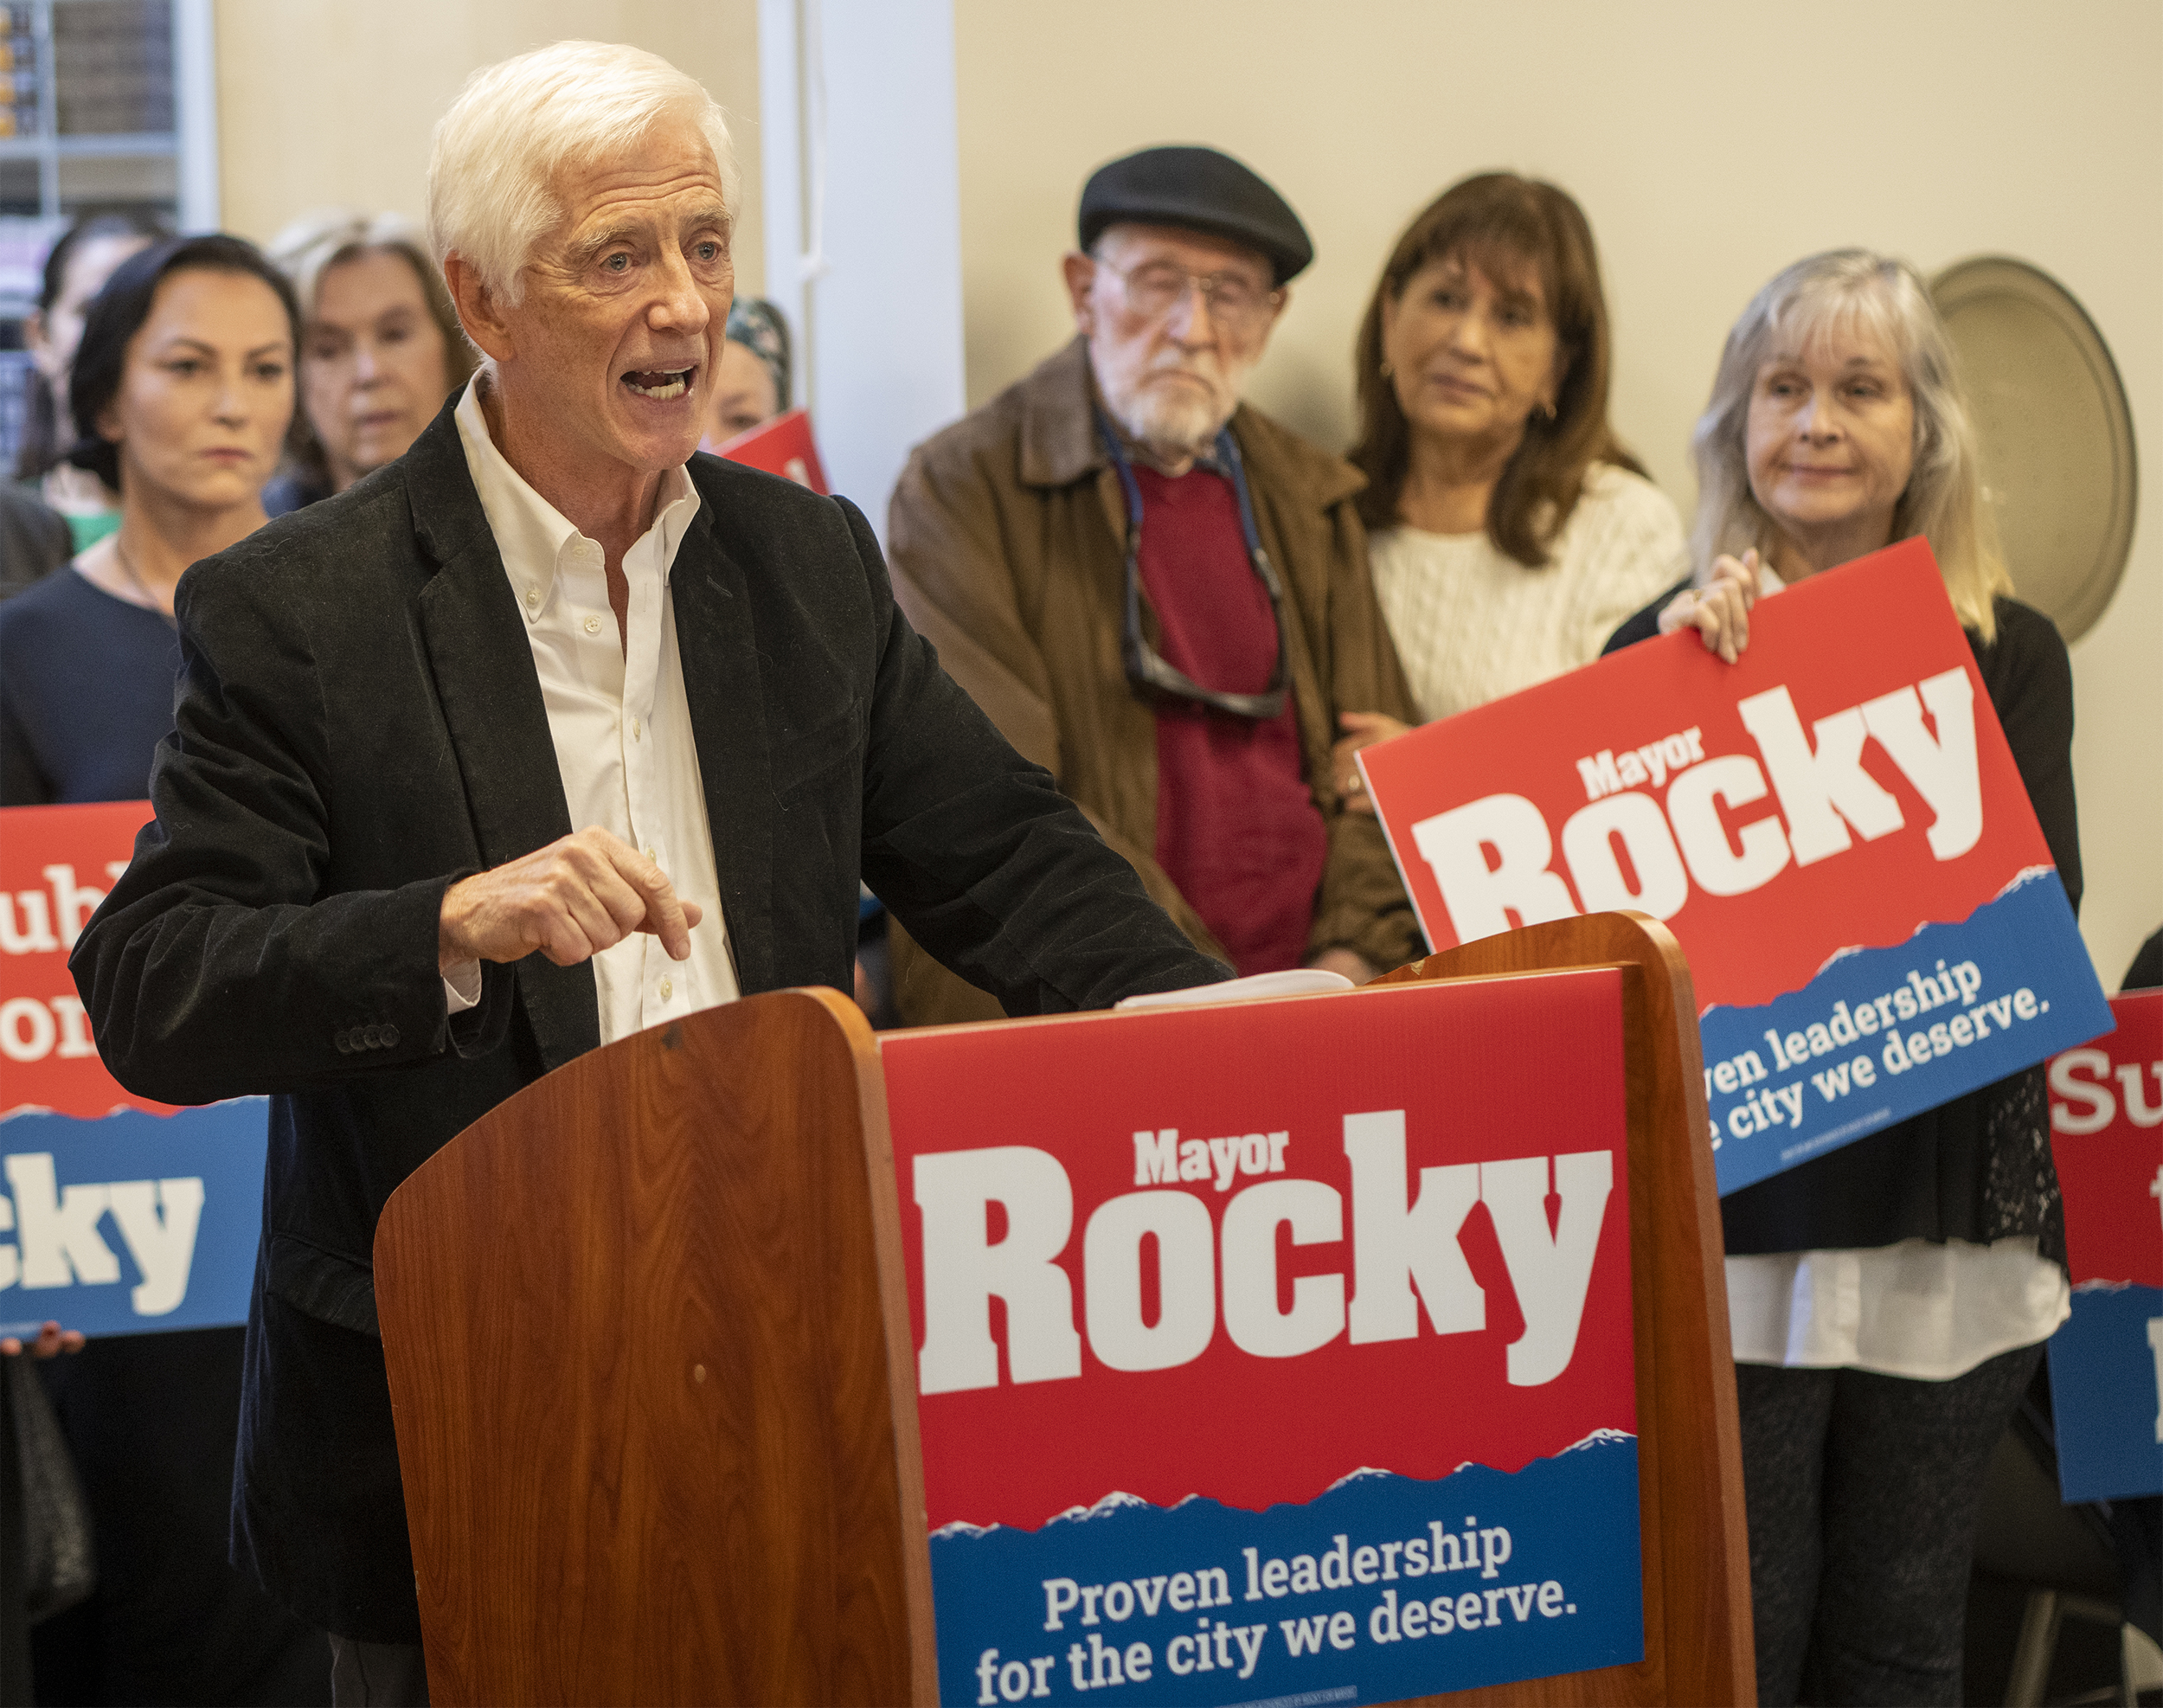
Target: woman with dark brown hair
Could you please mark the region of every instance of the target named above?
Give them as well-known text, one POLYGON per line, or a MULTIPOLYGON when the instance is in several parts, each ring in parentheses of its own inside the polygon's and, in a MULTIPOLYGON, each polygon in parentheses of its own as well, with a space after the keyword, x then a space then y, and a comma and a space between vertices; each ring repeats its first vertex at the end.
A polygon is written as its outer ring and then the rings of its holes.
MULTIPOLYGON (((1361 325, 1357 354, 1361 436, 1349 456, 1370 482, 1360 499, 1377 596, 1423 717, 1431 720, 1465 710, 1591 662, 1617 624, 1684 573, 1687 553, 1678 516, 1608 423, 1609 333, 1595 246, 1582 210, 1556 186, 1502 172, 1465 178, 1426 209, 1398 239, 1361 325)), ((1358 793, 1351 752, 1406 728, 1377 714, 1346 713, 1336 758, 1340 786, 1358 793)))

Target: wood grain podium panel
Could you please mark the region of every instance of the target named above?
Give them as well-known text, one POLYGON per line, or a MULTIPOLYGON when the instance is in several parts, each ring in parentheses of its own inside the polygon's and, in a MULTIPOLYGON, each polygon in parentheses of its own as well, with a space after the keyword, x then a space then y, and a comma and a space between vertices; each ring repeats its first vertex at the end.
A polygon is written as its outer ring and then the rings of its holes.
POLYGON ((1594 1708, 1594 1705, 1755 1704, 1755 1666, 1738 1421, 1723 1265, 1723 1250, 1691 979, 1682 950, 1665 927, 1639 913, 1610 913, 1544 923, 1461 946, 1384 975, 1380 983, 1511 974, 1577 966, 1623 966, 1634 1341, 1646 1657, 1641 1663, 1425 1698, 1432 1703, 1594 1708))
POLYGON ((911 1347, 883 1093, 873 1037, 855 1006, 834 992, 788 991, 713 1009, 585 1056, 510 1099, 429 1160, 388 1201, 376 1235, 376 1282, 433 1698, 436 1703, 927 1703, 935 1699, 930 1584, 911 1347))

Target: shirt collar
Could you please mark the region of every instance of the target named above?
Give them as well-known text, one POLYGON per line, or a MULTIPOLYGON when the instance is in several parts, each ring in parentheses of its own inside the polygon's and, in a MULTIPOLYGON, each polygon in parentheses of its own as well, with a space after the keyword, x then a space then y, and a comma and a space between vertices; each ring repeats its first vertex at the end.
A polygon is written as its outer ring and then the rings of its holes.
MULTIPOLYGON (((598 568, 600 549, 526 482, 494 445, 481 397, 486 368, 475 372, 454 412, 466 463, 504 568, 530 621, 537 617, 551 599, 558 565, 586 557, 598 568)), ((675 556, 702 502, 684 466, 677 466, 664 474, 655 518, 625 560, 626 575, 651 573, 656 556, 660 581, 666 587, 675 556), (651 540, 658 549, 652 555, 641 549, 651 540)))

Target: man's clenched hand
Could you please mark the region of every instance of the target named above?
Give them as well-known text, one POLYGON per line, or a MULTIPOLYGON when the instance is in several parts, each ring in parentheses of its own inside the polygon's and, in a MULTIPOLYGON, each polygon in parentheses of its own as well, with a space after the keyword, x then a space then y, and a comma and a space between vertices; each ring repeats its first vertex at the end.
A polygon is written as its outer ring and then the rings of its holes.
POLYGON ((472 960, 513 962, 537 950, 560 966, 576 966, 639 930, 656 934, 672 959, 687 960, 690 951, 689 932, 702 918, 697 904, 678 900, 667 876, 657 864, 602 828, 590 827, 504 865, 460 881, 446 893, 440 915, 439 962, 441 971, 472 960))

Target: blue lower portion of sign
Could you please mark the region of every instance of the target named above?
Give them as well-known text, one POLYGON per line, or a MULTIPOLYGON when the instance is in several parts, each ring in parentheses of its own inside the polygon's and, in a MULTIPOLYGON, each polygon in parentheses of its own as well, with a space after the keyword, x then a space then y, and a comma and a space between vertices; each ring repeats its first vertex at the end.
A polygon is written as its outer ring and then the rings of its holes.
POLYGON ((2066 1501, 2115 1499, 2163 1493, 2163 1438, 2158 1437, 2163 1397, 2159 1392, 2159 1367, 2163 1353, 2163 1288, 2090 1285, 2075 1290, 2070 1316, 2047 1344, 2062 1492, 2066 1501))
POLYGON ((1711 1008, 1700 1021, 1719 1193, 1723 1196, 1987 1084, 2113 1029, 2114 1022, 2055 870, 2031 871, 1959 924, 1927 924, 1899 947, 1843 952, 1802 987, 1756 1008, 1711 1008))
POLYGON ((260 1223, 267 1127, 267 1100, 254 1097, 159 1116, 127 1109, 93 1120, 27 1110, 0 1122, 0 1334, 21 1334, 51 1319, 92 1337, 229 1325, 246 1321, 260 1223))
POLYGON ((1636 1439, 1604 1431, 1576 1447, 1510 1475, 1473 1465, 1431 1482, 1370 1470, 1353 1474, 1311 1502, 1250 1512, 1194 1496, 1167 1510, 1120 1494, 1031 1531, 950 1524, 931 1538, 941 1700, 947 1705, 1078 1699, 1139 1704, 1372 1703, 1636 1661, 1644 1655, 1636 1439))

